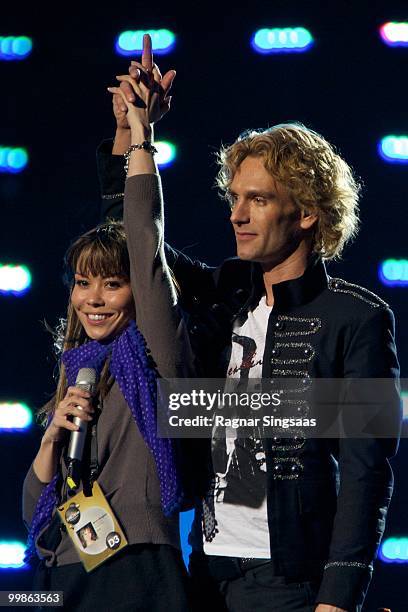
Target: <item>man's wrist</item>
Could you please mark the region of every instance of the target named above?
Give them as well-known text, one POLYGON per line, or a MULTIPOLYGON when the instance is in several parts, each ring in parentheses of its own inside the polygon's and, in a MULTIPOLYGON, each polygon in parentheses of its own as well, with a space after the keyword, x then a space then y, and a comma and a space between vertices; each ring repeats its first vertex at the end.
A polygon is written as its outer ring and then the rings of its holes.
POLYGON ((117 128, 114 139, 112 150, 112 155, 123 155, 131 144, 131 132, 130 128, 117 128))

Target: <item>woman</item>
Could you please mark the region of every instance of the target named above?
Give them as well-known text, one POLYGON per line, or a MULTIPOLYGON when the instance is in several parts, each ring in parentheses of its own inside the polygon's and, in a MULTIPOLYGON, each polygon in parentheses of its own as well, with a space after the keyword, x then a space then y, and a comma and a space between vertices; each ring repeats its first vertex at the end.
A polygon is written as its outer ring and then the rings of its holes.
MULTIPOLYGON (((72 279, 59 380, 56 397, 43 408, 48 424, 37 455, 26 477, 24 485, 24 520, 30 527, 30 541, 42 558, 36 577, 36 589, 64 591, 64 605, 67 610, 165 610, 181 612, 189 609, 186 592, 185 571, 179 548, 178 519, 177 511, 183 500, 181 481, 172 442, 156 436, 155 397, 156 375, 172 378, 193 373, 189 365, 192 360, 183 322, 177 309, 175 290, 165 261, 163 249, 163 228, 160 222, 162 205, 160 183, 151 148, 145 144, 142 148, 134 147, 129 154, 125 201, 124 228, 121 223, 106 223, 80 237, 67 252, 66 263, 72 279), (74 416, 91 425, 96 436, 97 480, 125 535, 129 545, 89 573, 84 570, 70 538, 55 518, 55 510, 65 492, 67 471, 65 461, 69 433, 77 429, 72 420, 74 416), (82 367, 94 368, 100 376, 96 400, 92 401, 90 394, 74 386, 77 374, 82 367)), ((160 95, 151 72, 133 84, 138 98, 136 104, 126 102, 133 144, 152 142, 151 120, 161 105, 160 95)))

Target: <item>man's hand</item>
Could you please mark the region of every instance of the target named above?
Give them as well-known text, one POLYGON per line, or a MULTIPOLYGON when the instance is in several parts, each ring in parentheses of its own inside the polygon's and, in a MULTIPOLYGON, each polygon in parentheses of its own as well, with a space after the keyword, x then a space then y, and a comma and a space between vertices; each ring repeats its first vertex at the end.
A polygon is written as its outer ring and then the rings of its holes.
POLYGON ((347 611, 338 607, 326 604, 318 604, 315 610, 315 612, 347 612, 347 611))
POLYGON ((126 130, 130 128, 127 118, 127 108, 125 104, 120 95, 114 94, 112 99, 113 107, 113 112, 116 120, 117 130, 126 130))

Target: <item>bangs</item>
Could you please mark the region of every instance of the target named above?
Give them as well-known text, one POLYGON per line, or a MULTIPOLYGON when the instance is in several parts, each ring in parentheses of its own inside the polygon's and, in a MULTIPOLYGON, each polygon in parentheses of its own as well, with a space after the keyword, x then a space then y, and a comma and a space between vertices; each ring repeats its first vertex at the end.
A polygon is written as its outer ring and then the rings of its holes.
POLYGON ((98 276, 105 277, 118 276, 130 279, 130 267, 125 235, 122 227, 118 225, 113 231, 108 232, 97 229, 90 232, 81 237, 70 246, 65 258, 65 279, 71 286, 75 272, 84 276, 98 276))
POLYGON ((129 277, 129 266, 128 257, 124 257, 124 254, 120 248, 107 249, 103 244, 96 242, 89 244, 80 251, 73 262, 72 270, 74 274, 77 273, 86 276, 103 276, 101 277, 118 276, 129 277))

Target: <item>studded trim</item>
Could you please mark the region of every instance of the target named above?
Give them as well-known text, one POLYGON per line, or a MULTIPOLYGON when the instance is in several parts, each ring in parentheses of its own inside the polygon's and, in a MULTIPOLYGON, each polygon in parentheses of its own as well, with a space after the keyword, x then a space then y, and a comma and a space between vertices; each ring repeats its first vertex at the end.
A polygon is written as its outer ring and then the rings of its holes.
POLYGON ((309 363, 313 359, 315 355, 315 351, 313 347, 310 343, 292 342, 283 343, 278 341, 275 345, 274 350, 285 349, 303 349, 303 357, 293 358, 288 358, 282 359, 277 356, 272 357, 271 362, 273 364, 289 365, 296 364, 300 364, 309 363))
POLYGON ((282 429, 277 429, 278 434, 271 439, 271 446, 272 450, 279 451, 283 452, 290 451, 300 450, 304 445, 306 441, 306 437, 304 431, 300 429, 291 428, 286 430, 282 429), (281 431, 285 436, 280 444, 279 437, 279 431, 281 431), (289 431, 294 437, 288 437, 289 431), (290 441, 294 442, 291 444, 287 443, 290 441))
POLYGON ((309 408, 308 403, 306 400, 298 399, 294 399, 286 398, 288 399, 283 398, 281 401, 281 404, 294 405, 300 405, 306 408, 309 408))
POLYGON ((303 471, 303 465, 297 458, 289 457, 280 457, 275 459, 274 458, 272 473, 274 480, 293 480, 298 479, 300 475, 303 471), (283 471, 288 464, 292 464, 289 469, 293 469, 295 465, 298 472, 296 473, 284 473, 283 471), (278 471, 282 469, 282 472, 278 471))
POLYGON ((350 283, 338 278, 329 278, 328 286, 331 291, 352 295, 369 304, 377 308, 382 306, 384 307, 388 307, 387 303, 374 293, 365 288, 358 285, 350 283))
POLYGON ((298 417, 307 417, 310 411, 309 403, 305 400, 299 399, 293 399, 287 398, 289 399, 282 399, 281 401, 281 405, 292 406, 296 407, 297 413, 298 413, 298 417))
POLYGON ((110 200, 115 199, 124 198, 124 193, 117 193, 113 194, 104 194, 100 197, 105 200, 110 200))
POLYGON ((275 336, 278 338, 292 337, 310 335, 315 333, 322 327, 322 322, 320 318, 316 317, 309 318, 307 317, 293 317, 285 315, 280 315, 277 317, 277 321, 275 325, 275 336), (308 329, 298 330, 284 330, 284 326, 286 322, 290 323, 290 322, 308 325, 308 329))
MULTIPOLYGON (((313 381, 310 376, 308 372, 300 370, 288 370, 284 369, 274 368, 271 373, 273 376, 282 377, 287 377, 299 379, 300 384, 299 387, 294 387, 289 389, 283 390, 282 388, 281 392, 288 392, 294 394, 304 393, 312 387, 313 381)), ((277 382, 274 380, 270 383, 276 386, 277 382)))
POLYGON ((366 569, 373 570, 373 566, 374 565, 361 562, 353 561, 348 562, 346 561, 335 561, 327 563, 324 567, 324 571, 325 570, 332 567, 354 567, 362 569, 366 569))
POLYGON ((273 369, 272 370, 272 375, 275 376, 291 376, 295 378, 300 378, 309 379, 311 378, 309 373, 301 370, 288 370, 276 368, 275 368, 273 369))

